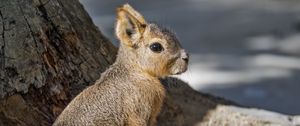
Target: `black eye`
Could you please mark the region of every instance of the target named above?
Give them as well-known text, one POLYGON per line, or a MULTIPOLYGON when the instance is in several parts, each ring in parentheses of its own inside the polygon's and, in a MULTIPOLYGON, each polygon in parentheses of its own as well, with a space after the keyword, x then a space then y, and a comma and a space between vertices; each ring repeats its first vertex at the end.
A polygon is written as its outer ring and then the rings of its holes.
POLYGON ((163 49, 163 48, 161 44, 157 42, 154 43, 150 45, 150 49, 154 52, 159 53, 164 50, 163 49))

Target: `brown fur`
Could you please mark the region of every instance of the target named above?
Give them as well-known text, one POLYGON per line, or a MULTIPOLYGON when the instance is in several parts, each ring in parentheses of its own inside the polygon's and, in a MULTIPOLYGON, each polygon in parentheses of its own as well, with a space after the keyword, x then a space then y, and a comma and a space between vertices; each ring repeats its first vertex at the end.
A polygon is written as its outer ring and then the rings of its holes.
POLYGON ((87 88, 76 97, 70 103, 56 120, 54 126, 124 126, 144 126, 148 125, 153 126, 156 122, 156 118, 160 111, 165 96, 165 92, 164 88, 160 82, 159 78, 174 74, 178 74, 186 71, 188 55, 181 47, 175 35, 168 30, 162 28, 155 24, 147 23, 143 17, 129 5, 127 4, 117 9, 117 15, 116 34, 121 43, 116 61, 112 66, 104 72, 99 80, 97 80, 95 84, 87 88), (158 42, 163 46, 164 50, 159 53, 152 51, 149 47, 153 42, 158 42))

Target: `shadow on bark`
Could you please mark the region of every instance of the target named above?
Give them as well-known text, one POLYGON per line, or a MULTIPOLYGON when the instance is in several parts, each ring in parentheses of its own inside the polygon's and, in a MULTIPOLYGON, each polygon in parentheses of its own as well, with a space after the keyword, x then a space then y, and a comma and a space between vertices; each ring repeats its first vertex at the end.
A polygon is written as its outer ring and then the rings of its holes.
POLYGON ((171 77, 166 78, 161 80, 165 87, 167 91, 167 97, 163 106, 162 111, 158 118, 158 125, 165 126, 189 126, 194 125, 202 121, 207 114, 208 114, 210 110, 214 110, 218 105, 236 105, 236 104, 230 101, 225 100, 221 98, 202 93, 198 92, 193 89, 185 82, 179 79, 171 77))

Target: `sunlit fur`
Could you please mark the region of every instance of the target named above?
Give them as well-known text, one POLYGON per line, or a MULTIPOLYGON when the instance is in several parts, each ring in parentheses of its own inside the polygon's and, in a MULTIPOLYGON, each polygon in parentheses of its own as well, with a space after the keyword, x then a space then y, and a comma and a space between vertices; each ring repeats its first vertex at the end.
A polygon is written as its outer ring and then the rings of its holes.
POLYGON ((74 126, 72 125, 89 126, 153 126, 156 122, 156 118, 159 113, 165 97, 165 91, 163 85, 160 83, 159 78, 174 74, 179 74, 186 71, 188 55, 181 47, 175 35, 167 29, 162 28, 155 24, 146 22, 145 20, 140 14, 127 4, 117 9, 116 35, 121 42, 116 62, 112 65, 102 74, 100 79, 93 85, 81 92, 65 109, 55 122, 54 126, 74 126), (153 42, 158 42, 163 46, 164 50, 159 53, 152 51, 149 47, 153 42))

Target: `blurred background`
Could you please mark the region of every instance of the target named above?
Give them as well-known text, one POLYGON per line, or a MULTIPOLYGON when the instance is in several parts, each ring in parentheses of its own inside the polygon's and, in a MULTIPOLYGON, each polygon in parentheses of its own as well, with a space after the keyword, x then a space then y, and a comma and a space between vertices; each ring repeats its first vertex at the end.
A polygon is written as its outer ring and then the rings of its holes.
POLYGON ((121 0, 80 0, 92 18, 94 22, 99 28, 115 45, 119 45, 114 35, 115 9, 119 6, 125 3, 129 3, 136 9, 141 12, 148 21, 154 21, 170 28, 175 31, 184 48, 191 54, 191 59, 189 70, 184 74, 178 77, 189 83, 194 89, 203 92, 226 98, 242 105, 260 108, 287 114, 300 114, 300 0, 150 0, 129 0, 125 1, 121 0))

